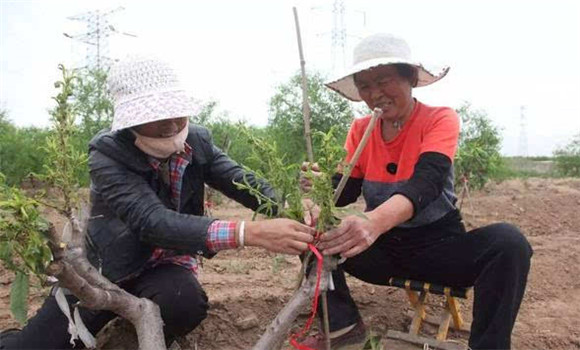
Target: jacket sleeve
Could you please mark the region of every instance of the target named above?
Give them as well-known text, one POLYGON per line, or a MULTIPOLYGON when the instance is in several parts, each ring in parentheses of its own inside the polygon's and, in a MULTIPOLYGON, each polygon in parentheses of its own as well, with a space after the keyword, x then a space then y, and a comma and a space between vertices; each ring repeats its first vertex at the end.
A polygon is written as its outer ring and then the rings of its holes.
POLYGON ((435 152, 427 152, 420 155, 419 159, 414 169, 414 173, 407 183, 406 183, 397 191, 393 194, 400 194, 406 197, 412 202, 415 216, 421 211, 438 198, 441 194, 446 180, 452 168, 452 163, 450 158, 444 154, 435 152))
MULTIPOLYGON (((228 156, 221 150, 213 144, 210 132, 206 128, 201 135, 202 141, 209 156, 207 156, 208 166, 205 178, 208 185, 223 193, 223 194, 248 208, 253 210, 257 210, 260 204, 257 198, 248 191, 240 189, 234 184, 247 182, 250 186, 258 190, 267 197, 276 201, 276 194, 273 188, 266 182, 258 178, 251 172, 245 170, 228 156)), ((271 214, 275 215, 277 211, 276 206, 271 214)))
POLYGON ((102 197, 105 202, 118 218, 128 226, 132 232, 138 234, 141 240, 155 246, 170 249, 176 249, 189 253, 201 253, 206 256, 214 255, 208 250, 205 242, 209 225, 215 219, 179 213, 166 207, 161 201, 146 180, 146 175, 130 170, 122 164, 92 148, 89 157, 89 163, 92 186, 102 197))

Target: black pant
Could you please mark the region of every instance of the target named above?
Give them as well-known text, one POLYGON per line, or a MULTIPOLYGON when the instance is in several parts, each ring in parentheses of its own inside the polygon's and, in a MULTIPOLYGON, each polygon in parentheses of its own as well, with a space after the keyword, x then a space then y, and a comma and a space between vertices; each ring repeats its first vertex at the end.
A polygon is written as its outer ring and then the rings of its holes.
POLYGON ((516 318, 526 285, 532 250, 526 239, 515 226, 503 223, 483 227, 466 233, 461 223, 453 225, 432 225, 428 228, 406 229, 395 229, 383 235, 368 249, 355 257, 348 259, 332 273, 336 289, 328 293, 328 306, 331 331, 341 329, 360 320, 360 315, 347 286, 344 271, 368 283, 386 285, 390 277, 398 277, 457 287, 474 286, 473 320, 469 345, 472 349, 509 349, 512 329, 516 318))
MULTIPOLYGON (((146 271, 138 277, 120 285, 124 289, 135 296, 147 298, 159 305, 164 325, 164 331, 167 342, 178 336, 185 335, 194 329, 207 315, 208 304, 206 295, 193 273, 180 265, 165 264, 146 271)), ((73 348, 69 342, 70 336, 67 331, 68 323, 67 318, 58 307, 54 296, 49 296, 34 317, 30 319, 24 329, 16 334, 8 337, 0 345, 1 349, 69 349, 73 348)), ((81 308, 80 313, 83 321, 93 336, 112 319, 117 316, 111 312, 105 311, 94 311, 81 308)), ((66 296, 70 304, 78 300, 73 296, 66 296)), ((83 348, 82 343, 78 340, 75 348, 83 348)))

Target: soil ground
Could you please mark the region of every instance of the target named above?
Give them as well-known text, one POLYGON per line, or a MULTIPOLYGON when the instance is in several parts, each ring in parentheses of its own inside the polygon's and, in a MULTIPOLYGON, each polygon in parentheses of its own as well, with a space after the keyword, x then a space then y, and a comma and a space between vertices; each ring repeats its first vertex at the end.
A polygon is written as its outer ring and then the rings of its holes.
MULTIPOLYGON (((580 179, 540 179, 532 178, 523 180, 511 180, 498 184, 491 184, 480 191, 471 193, 471 199, 464 202, 462 210, 467 227, 472 228, 500 221, 510 222, 520 227, 534 248, 534 254, 527 289, 511 340, 515 349, 580 349, 580 208, 580 179)), ((212 259, 205 261, 200 279, 210 299, 209 316, 200 327, 179 342, 182 349, 216 350, 221 349, 250 349, 265 328, 292 295, 300 265, 297 258, 269 253, 262 249, 249 249, 222 252, 212 259)), ((366 324, 375 335, 384 337, 388 329, 406 331, 409 323, 406 313, 410 310, 404 291, 395 288, 371 285, 349 277, 349 285, 366 324)), ((0 267, 0 329, 17 326, 17 322, 11 318, 9 311, 9 285, 13 275, 0 267)), ((250 219, 252 213, 232 202, 225 201, 214 209, 214 216, 224 219, 250 219)), ((34 290, 31 296, 30 316, 41 303, 47 290, 34 290)), ((471 300, 461 301, 464 317, 470 322, 471 300)), ((388 349, 416 349, 408 345, 390 341, 385 344, 388 349)), ((450 338, 465 343, 468 336, 451 331, 450 338)), ((436 309, 442 303, 442 298, 431 297, 436 309)), ((297 327, 307 319, 306 309, 297 322, 297 327)), ((434 334, 436 328, 423 327, 424 334, 434 334)))

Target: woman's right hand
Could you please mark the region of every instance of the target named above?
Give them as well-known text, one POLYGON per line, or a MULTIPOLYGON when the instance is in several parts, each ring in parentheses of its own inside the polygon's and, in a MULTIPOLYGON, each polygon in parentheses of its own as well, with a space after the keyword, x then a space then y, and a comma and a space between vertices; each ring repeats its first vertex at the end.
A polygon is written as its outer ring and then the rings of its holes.
POLYGON ((315 233, 315 229, 290 219, 279 218, 260 221, 254 221, 246 222, 245 227, 245 244, 249 246, 256 246, 261 247, 273 252, 296 255, 298 255, 308 249, 308 244, 313 242, 315 233))

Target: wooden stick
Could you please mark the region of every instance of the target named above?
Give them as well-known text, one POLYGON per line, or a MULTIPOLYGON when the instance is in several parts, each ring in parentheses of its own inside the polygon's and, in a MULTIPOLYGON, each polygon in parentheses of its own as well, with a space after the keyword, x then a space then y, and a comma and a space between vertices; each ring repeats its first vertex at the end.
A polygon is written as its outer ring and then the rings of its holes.
POLYGON ((425 290, 420 293, 419 299, 417 303, 414 307, 415 307, 415 313, 409 330, 409 334, 417 335, 419 331, 421 324, 423 320, 423 316, 425 313, 425 302, 428 294, 425 290))
MULTIPOLYGON (((328 310, 327 295, 327 290, 325 290, 321 295, 322 299, 323 317, 323 328, 325 336, 325 344, 326 350, 331 350, 331 341, 330 337, 329 318, 328 310)), ((330 273, 331 275, 332 271, 328 271, 327 273, 329 278, 331 278, 330 273)))
POLYGON ((390 330, 387 333, 387 338, 405 341, 410 343, 419 345, 421 349, 422 348, 426 348, 425 345, 427 345, 431 348, 434 348, 444 350, 466 350, 468 347, 465 345, 458 342, 441 341, 431 338, 425 337, 418 335, 414 335, 398 331, 390 330))
POLYGON ((337 202, 341 194, 352 171, 352 169, 356 164, 370 136, 378 118, 384 112, 379 108, 375 108, 372 113, 371 119, 360 142, 359 143, 351 160, 346 168, 343 172, 343 175, 338 185, 333 198, 335 203, 337 202))
MULTIPOLYGON (((293 7, 293 11, 295 22, 301 69, 302 84, 303 106, 304 131, 308 160, 310 164, 313 164, 314 160, 312 145, 312 139, 310 127, 310 110, 308 96, 307 79, 305 69, 305 62, 303 54, 300 29, 297 11, 296 7, 293 7)), ((323 320, 325 339, 327 339, 326 344, 326 350, 330 350, 329 329, 327 300, 326 295, 326 291, 322 291, 323 320)))
POLYGON ((447 302, 447 308, 450 312, 453 318, 454 326, 455 329, 461 329, 464 322, 463 321, 460 313, 459 312, 459 308, 457 303, 454 297, 450 296, 446 296, 447 302))
POLYGON ((310 124, 310 110, 308 98, 307 79, 305 69, 305 61, 303 55, 302 44, 298 16, 297 12, 296 7, 293 7, 293 11, 294 15, 296 30, 299 52, 301 70, 302 82, 303 108, 304 129, 305 133, 305 138, 308 160, 311 164, 314 162, 310 124))
POLYGON ((450 323, 452 317, 451 313, 449 309, 445 309, 443 313, 439 322, 439 327, 437 333, 436 339, 440 341, 445 341, 447 337, 450 323))

